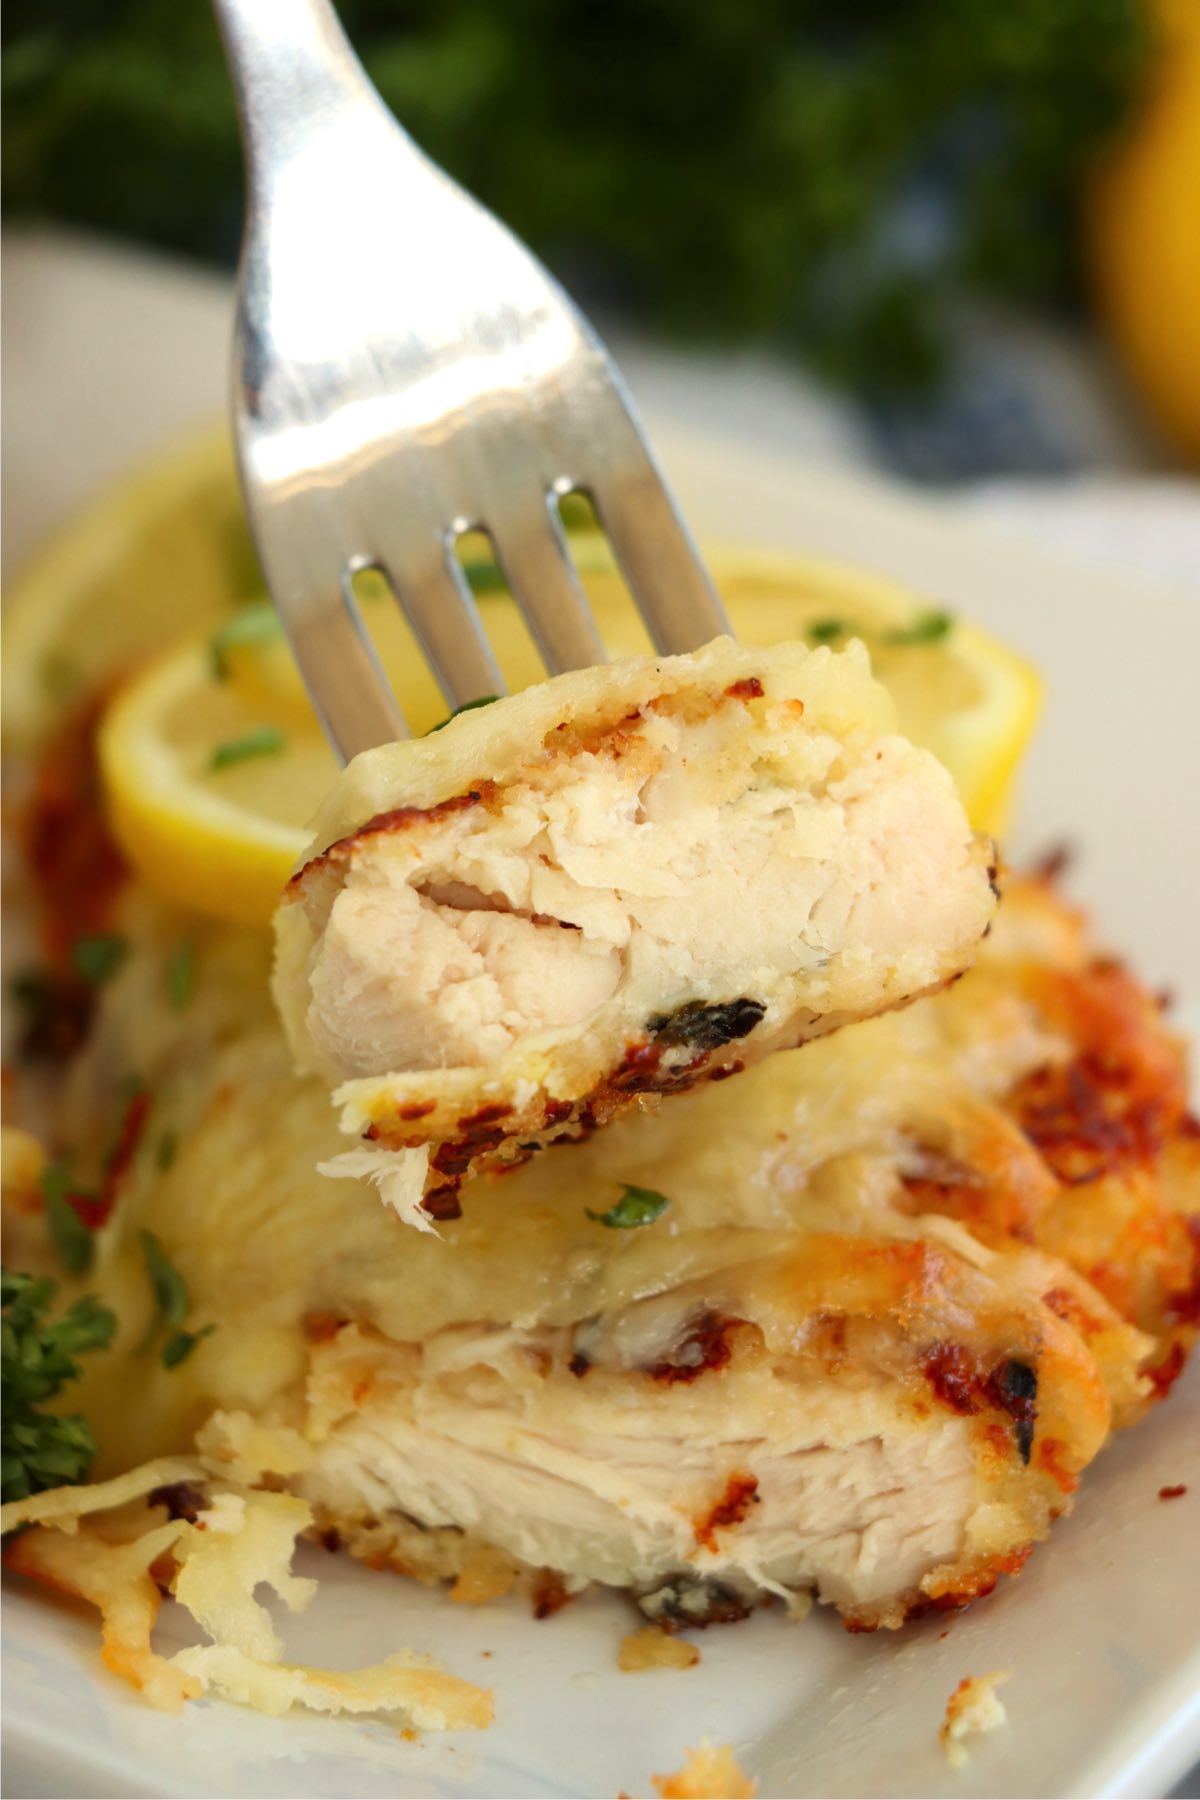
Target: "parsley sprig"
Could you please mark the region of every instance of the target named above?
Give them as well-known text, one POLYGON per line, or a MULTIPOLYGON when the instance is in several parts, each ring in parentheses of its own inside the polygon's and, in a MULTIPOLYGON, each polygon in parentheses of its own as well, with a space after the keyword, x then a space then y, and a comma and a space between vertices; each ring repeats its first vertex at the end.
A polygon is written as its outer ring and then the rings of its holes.
POLYGON ((856 636, 882 647, 901 647, 939 643, 949 636, 954 626, 954 614, 944 609, 927 609, 916 614, 907 623, 876 633, 852 620, 833 616, 812 621, 807 628, 807 638, 814 644, 833 644, 844 638, 856 636))
POLYGON ((162 1365, 170 1370, 184 1361, 200 1341, 215 1331, 215 1323, 196 1330, 186 1329, 185 1324, 191 1309, 190 1293, 183 1277, 171 1262, 159 1238, 149 1230, 142 1228, 140 1235, 156 1309, 139 1349, 139 1354, 145 1354, 166 1331, 160 1354, 162 1365))
POLYGON ((75 1195, 89 1199, 95 1197, 74 1180, 70 1162, 65 1157, 48 1162, 41 1172, 40 1185, 47 1223, 58 1255, 67 1272, 78 1277, 90 1269, 94 1255, 94 1235, 72 1203, 70 1196, 75 1195))
POLYGON ((49 1414, 42 1407, 80 1374, 78 1356, 107 1346, 116 1330, 115 1314, 92 1295, 81 1299, 55 1321, 47 1318, 58 1287, 54 1281, 5 1270, 2 1274, 2 1323, 0 1327, 2 1424, 0 1428, 0 1497, 6 1504, 54 1486, 79 1482, 86 1477, 96 1453, 96 1443, 86 1421, 78 1414, 49 1414))
POLYGON ((242 608, 217 630, 209 642, 210 669, 215 679, 224 680, 230 675, 229 653, 239 647, 260 645, 280 639, 282 635, 281 622, 272 605, 262 602, 242 608))
POLYGON ((195 940, 187 939, 180 942, 172 951, 166 963, 165 980, 168 1002, 173 1012, 183 1012, 193 999, 196 984, 198 947, 195 940))
POLYGON ((596 1223, 612 1229, 633 1229, 653 1224, 671 1203, 661 1192, 625 1183, 620 1199, 604 1213, 585 1208, 588 1217, 596 1223))
POLYGON ((100 987, 115 975, 127 957, 129 950, 128 941, 117 933, 104 933, 79 937, 71 947, 71 959, 74 970, 89 987, 100 987))
POLYGON ((211 753, 208 766, 210 773, 215 773, 250 760, 281 755, 288 745, 285 734, 274 725, 264 725, 250 730, 240 737, 220 742, 211 753))
POLYGON ((500 697, 496 695, 487 695, 464 703, 458 707, 445 718, 430 728, 426 735, 432 735, 442 729, 461 714, 493 704, 500 697))

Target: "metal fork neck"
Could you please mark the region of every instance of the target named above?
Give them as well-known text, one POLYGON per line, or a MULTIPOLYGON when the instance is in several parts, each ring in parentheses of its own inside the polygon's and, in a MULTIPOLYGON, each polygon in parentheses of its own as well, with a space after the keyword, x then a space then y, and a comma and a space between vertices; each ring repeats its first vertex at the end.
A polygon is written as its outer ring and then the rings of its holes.
MULTIPOLYGON (((383 113, 382 103, 348 40, 330 0, 212 0, 234 79, 252 185, 261 188, 318 126, 329 123, 350 106, 361 107, 364 102, 383 113)), ((393 132, 396 122, 386 115, 393 132)))

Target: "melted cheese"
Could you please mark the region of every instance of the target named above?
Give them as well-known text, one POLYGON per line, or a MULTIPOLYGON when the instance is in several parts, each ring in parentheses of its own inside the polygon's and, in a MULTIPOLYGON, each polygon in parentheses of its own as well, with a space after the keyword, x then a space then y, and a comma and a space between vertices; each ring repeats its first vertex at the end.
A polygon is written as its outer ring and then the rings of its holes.
POLYGON ((419 1341, 449 1327, 486 1321, 561 1328, 621 1311, 636 1300, 786 1254, 798 1231, 823 1230, 834 1217, 841 1232, 917 1231, 892 1210, 898 1174, 918 1143, 974 1151, 982 1125, 992 1137, 1006 1129, 986 1101, 1058 1051, 1012 983, 996 933, 984 965, 947 993, 769 1060, 738 1080, 676 1098, 656 1113, 628 1116, 579 1146, 549 1150, 510 1176, 475 1181, 464 1216, 428 1238, 405 1231, 374 1194, 316 1171, 341 1145, 320 1081, 297 1079, 266 995, 265 945, 252 937, 217 933, 202 947, 196 1001, 180 1016, 154 1005, 174 924, 142 918, 139 948, 110 989, 95 1044, 72 1084, 76 1128, 90 1117, 97 1138, 111 1129, 113 1089, 123 1071, 137 1067, 153 1090, 152 1138, 139 1158, 90 1283, 114 1303, 122 1326, 114 1351, 89 1362, 84 1396, 111 1467, 186 1442, 214 1405, 260 1413, 300 1382, 308 1353, 302 1327, 310 1314, 357 1320, 398 1341, 419 1341), (153 1229, 190 1285, 194 1322, 219 1325, 180 1368, 164 1372, 153 1358, 135 1359, 139 1407, 129 1408, 118 1369, 148 1325, 150 1306, 139 1231, 153 1229), (627 1182, 659 1190, 671 1203, 651 1228, 609 1230, 587 1216, 610 1208, 627 1182), (160 1172, 153 1147, 164 1130, 178 1139, 173 1163, 160 1172))

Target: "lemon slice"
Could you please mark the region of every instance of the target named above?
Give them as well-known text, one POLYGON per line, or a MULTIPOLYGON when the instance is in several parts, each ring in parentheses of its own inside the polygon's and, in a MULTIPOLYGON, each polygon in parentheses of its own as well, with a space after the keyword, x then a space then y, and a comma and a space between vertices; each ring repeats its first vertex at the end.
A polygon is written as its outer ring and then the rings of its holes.
MULTIPOLYGON (((109 708, 101 731, 101 761, 114 831, 147 882, 176 902, 228 920, 251 924, 266 921, 308 836, 306 826, 337 770, 315 720, 290 652, 266 605, 240 614, 219 633, 173 650, 132 681, 109 708)), ((832 565, 731 547, 710 548, 709 561, 740 639, 765 644, 796 637, 833 644, 858 635, 868 643, 878 673, 895 697, 905 734, 935 750, 955 776, 974 824, 998 830, 1017 763, 1036 719, 1040 684, 1029 667, 976 627, 938 612, 892 584, 832 565)), ((444 703, 387 589, 375 578, 358 593, 362 610, 414 733, 424 732, 446 716, 444 703)), ((613 567, 603 540, 584 536, 574 549, 606 647, 613 656, 648 649, 645 631, 613 567)), ((489 590, 480 595, 480 611, 509 688, 515 690, 543 677, 541 664, 508 594, 489 590)))
POLYGON ((314 719, 301 731, 249 704, 233 685, 214 680, 207 642, 195 641, 165 655, 125 688, 106 711, 100 734, 100 758, 112 829, 127 856, 153 889, 182 906, 235 923, 260 924, 271 916, 289 871, 307 841, 306 821, 315 801, 331 784, 338 767, 314 719))

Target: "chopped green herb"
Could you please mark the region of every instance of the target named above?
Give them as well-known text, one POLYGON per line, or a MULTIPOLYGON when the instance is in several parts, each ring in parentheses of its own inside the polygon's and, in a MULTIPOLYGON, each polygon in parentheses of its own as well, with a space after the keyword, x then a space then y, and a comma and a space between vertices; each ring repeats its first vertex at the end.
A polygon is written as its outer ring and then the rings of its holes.
POLYGON ((219 541, 224 554, 225 572, 229 588, 238 607, 245 607, 250 599, 257 605, 264 594, 266 586, 253 541, 241 508, 237 507, 234 515, 222 521, 219 541))
POLYGON ((90 1268, 94 1254, 93 1234, 83 1222, 68 1198, 69 1193, 83 1193, 72 1181, 70 1164, 63 1159, 48 1162, 41 1172, 40 1183, 46 1218, 58 1254, 68 1274, 81 1275, 90 1268))
MULTIPOLYGON (((140 1073, 132 1071, 121 1078, 117 1085, 116 1096, 118 1104, 118 1110, 111 1135, 104 1152, 103 1163, 106 1170, 114 1166, 119 1156, 123 1162, 130 1152, 124 1149, 127 1131, 131 1130, 130 1109, 134 1101, 140 1096, 147 1093, 147 1083, 140 1073)), ((133 1125, 134 1134, 132 1143, 135 1148, 141 1128, 140 1121, 133 1125)))
POLYGON ((182 1326, 190 1308, 190 1296, 186 1283, 169 1259, 158 1236, 143 1228, 140 1233, 149 1277, 156 1307, 156 1314, 139 1348, 139 1354, 149 1349, 162 1326, 177 1329, 182 1326))
POLYGON ((224 680, 229 676, 229 652, 237 647, 261 644, 275 640, 281 636, 282 628, 280 620, 273 607, 268 603, 249 605, 237 613, 214 634, 209 643, 209 654, 211 671, 215 679, 224 680))
POLYGON ((625 1183, 621 1198, 607 1212, 601 1213, 585 1208, 587 1216, 598 1224, 615 1229, 631 1229, 653 1224, 671 1203, 667 1197, 658 1192, 625 1183))
POLYGON ((79 669, 73 661, 60 651, 51 651, 42 658, 38 671, 43 692, 51 701, 64 701, 79 690, 81 680, 79 669))
POLYGON ((129 948, 127 940, 116 934, 98 934, 77 939, 71 949, 71 958, 74 969, 83 980, 93 987, 101 986, 115 974, 126 958, 129 948))
POLYGON ((141 1355, 149 1350, 164 1328, 168 1334, 161 1348, 161 1362, 167 1370, 176 1367, 189 1356, 197 1343, 216 1330, 214 1323, 195 1331, 183 1328, 191 1306, 189 1290, 183 1277, 171 1262, 157 1236, 144 1228, 140 1234, 157 1311, 137 1349, 141 1355))
POLYGON ((176 1157, 178 1149, 178 1137, 175 1131, 168 1129, 162 1133, 158 1143, 156 1155, 157 1166, 159 1170, 164 1172, 170 1168, 176 1157))
POLYGON ((186 1009, 193 997, 196 983, 197 946, 194 940, 182 941, 171 953, 166 966, 166 983, 168 1002, 173 1011, 180 1012, 186 1009))
POLYGON ((507 590, 507 584, 501 570, 495 562, 479 561, 464 565, 464 572, 473 593, 480 594, 507 590))
POLYGON ((597 533, 600 528, 600 523, 594 504, 587 494, 577 489, 562 495, 558 503, 559 516, 564 529, 571 534, 597 533))
POLYGON ((885 645, 894 646, 925 644, 940 641, 948 635, 954 623, 953 614, 943 610, 931 610, 920 614, 908 625, 890 630, 881 635, 880 642, 885 645))
POLYGON ((432 727, 426 735, 431 735, 440 730, 461 714, 493 704, 501 696, 489 695, 467 702, 455 709, 448 717, 432 727))
POLYGON ((45 1317, 58 1289, 56 1282, 4 1270, 2 1276, 2 1324, 0 1328, 2 1379, 0 1442, 0 1499, 7 1503, 56 1486, 84 1480, 96 1455, 96 1443, 85 1421, 78 1415, 46 1414, 41 1403, 53 1399, 68 1382, 79 1377, 78 1355, 107 1346, 116 1330, 113 1312, 91 1296, 80 1299, 56 1321, 48 1323, 45 1317))
POLYGON ((121 1078, 117 1091, 119 1101, 126 1106, 140 1094, 146 1091, 147 1085, 145 1079, 139 1072, 131 1071, 121 1078))
POLYGON ((164 1368, 173 1369, 185 1361, 200 1341, 209 1336, 216 1330, 216 1324, 210 1323, 198 1331, 180 1330, 173 1333, 164 1344, 161 1354, 161 1361, 164 1368))
POLYGON ((351 579, 352 591, 355 599, 360 605, 364 603, 374 606, 387 602, 395 605, 395 594, 380 568, 368 566, 355 571, 351 579))
POLYGON ((216 772, 251 759, 280 754, 286 746, 286 736, 276 727, 267 725, 259 727, 236 739, 228 740, 218 745, 211 754, 209 765, 210 772, 216 772))
POLYGON ((807 632, 808 639, 817 644, 827 644, 851 633, 852 627, 848 622, 837 618, 826 618, 810 623, 807 632))

